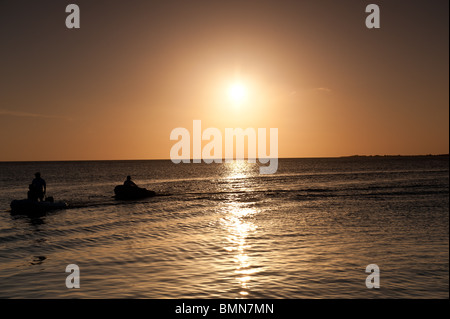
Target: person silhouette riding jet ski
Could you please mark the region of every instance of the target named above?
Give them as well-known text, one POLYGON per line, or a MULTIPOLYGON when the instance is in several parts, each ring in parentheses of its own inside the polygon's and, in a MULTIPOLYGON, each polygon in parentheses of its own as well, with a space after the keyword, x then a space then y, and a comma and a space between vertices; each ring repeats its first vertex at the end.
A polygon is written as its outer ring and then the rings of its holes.
POLYGON ((41 178, 40 172, 36 172, 38 173, 35 173, 35 177, 32 182, 30 186, 29 197, 36 200, 38 199, 43 202, 46 191, 46 184, 45 180, 41 178))
POLYGON ((127 176, 127 179, 124 181, 123 185, 129 187, 139 187, 131 180, 131 176, 127 176))

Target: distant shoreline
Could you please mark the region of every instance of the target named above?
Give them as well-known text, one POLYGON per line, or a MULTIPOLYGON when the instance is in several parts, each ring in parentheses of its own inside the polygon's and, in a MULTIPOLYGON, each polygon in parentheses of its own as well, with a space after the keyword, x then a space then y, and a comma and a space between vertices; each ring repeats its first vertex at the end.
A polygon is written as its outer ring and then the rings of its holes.
POLYGON ((424 155, 356 155, 346 156, 336 157, 339 158, 343 158, 362 157, 447 157, 450 155, 448 154, 428 154, 424 155))
MULTIPOLYGON (((423 157, 449 157, 449 154, 429 154, 425 155, 352 155, 344 156, 322 157, 285 157, 279 158, 279 160, 288 159, 335 159, 358 158, 392 158, 423 157)), ((100 160, 40 160, 34 161, 30 160, 22 161, 0 161, 0 163, 27 163, 50 162, 103 162, 114 161, 118 162, 120 161, 124 162, 137 161, 170 161, 170 159, 114 159, 110 160, 106 159, 100 160)), ((223 161, 226 159, 222 159, 223 161)))

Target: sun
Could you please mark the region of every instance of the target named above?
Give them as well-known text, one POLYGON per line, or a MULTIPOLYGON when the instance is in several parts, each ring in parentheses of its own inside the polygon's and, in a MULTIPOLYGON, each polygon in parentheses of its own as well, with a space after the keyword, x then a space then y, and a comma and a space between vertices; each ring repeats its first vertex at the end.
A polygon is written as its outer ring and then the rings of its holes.
POLYGON ((231 101, 235 104, 239 105, 243 103, 246 100, 247 96, 247 90, 246 86, 239 82, 235 82, 229 86, 228 93, 228 95, 231 101))

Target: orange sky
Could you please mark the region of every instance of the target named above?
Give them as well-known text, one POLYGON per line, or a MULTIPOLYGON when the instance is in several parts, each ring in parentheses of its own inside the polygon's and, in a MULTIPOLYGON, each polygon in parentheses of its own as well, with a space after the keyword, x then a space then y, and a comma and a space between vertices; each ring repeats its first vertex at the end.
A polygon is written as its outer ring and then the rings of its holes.
POLYGON ((449 152, 448 1, 373 1, 381 7, 381 29, 371 31, 365 27, 365 2, 351 1, 113 1, 75 1, 81 9, 81 29, 71 31, 65 27, 65 3, 54 1, 5 1, 0 6, 1 73, 0 80, 0 161, 36 160, 168 159, 173 142, 168 138, 175 127, 184 127, 192 132, 192 120, 202 120, 202 127, 233 128, 278 128, 278 157, 322 157, 381 154, 440 154, 449 152), (227 88, 237 80, 247 88, 247 99, 237 107, 229 98, 227 88))

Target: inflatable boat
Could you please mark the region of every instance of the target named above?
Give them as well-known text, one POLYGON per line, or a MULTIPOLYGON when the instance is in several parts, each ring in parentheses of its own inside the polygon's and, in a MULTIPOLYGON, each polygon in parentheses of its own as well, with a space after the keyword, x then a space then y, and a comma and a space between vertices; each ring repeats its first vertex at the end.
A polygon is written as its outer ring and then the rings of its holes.
POLYGON ((114 190, 115 196, 116 199, 123 200, 130 200, 146 198, 155 196, 157 194, 153 191, 145 189, 147 188, 133 187, 134 186, 117 185, 114 190))
POLYGON ((68 207, 67 203, 62 201, 57 201, 55 202, 51 200, 47 200, 39 202, 40 201, 35 201, 27 199, 21 200, 13 200, 10 205, 12 213, 29 214, 39 214, 54 210, 60 209, 64 209, 68 207))

